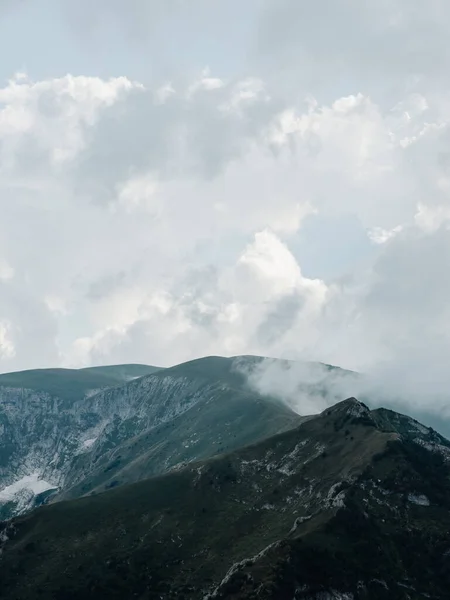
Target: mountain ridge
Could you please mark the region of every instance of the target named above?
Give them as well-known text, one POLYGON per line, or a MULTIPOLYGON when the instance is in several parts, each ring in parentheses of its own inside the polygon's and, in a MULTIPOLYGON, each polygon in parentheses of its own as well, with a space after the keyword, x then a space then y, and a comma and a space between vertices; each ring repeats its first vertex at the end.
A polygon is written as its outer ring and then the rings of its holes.
POLYGON ((53 368, 33 369, 0 374, 0 388, 11 388, 38 391, 70 401, 79 399, 82 395, 99 391, 103 388, 122 384, 131 379, 151 374, 162 369, 153 366, 133 364, 127 365, 115 365, 100 367, 90 367, 79 369, 53 368))

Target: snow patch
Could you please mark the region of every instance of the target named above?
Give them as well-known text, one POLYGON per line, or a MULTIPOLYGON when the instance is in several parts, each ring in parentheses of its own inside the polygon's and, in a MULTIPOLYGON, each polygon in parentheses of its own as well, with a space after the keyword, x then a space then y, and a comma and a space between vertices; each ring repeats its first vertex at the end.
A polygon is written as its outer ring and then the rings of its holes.
POLYGON ((83 448, 86 449, 90 448, 95 442, 96 442, 97 438, 90 438, 92 439, 88 439, 83 442, 83 448))
POLYGON ((0 490, 0 502, 5 503, 14 500, 17 495, 24 491, 28 491, 35 495, 40 494, 51 489, 55 489, 57 487, 42 479, 39 479, 39 474, 35 473, 24 477, 10 485, 0 490))

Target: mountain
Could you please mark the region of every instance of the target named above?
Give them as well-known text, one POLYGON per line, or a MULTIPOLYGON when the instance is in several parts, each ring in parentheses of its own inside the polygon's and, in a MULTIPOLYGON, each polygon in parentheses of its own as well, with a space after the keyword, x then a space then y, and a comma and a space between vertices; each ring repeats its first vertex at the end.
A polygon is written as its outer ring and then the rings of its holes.
POLYGON ((87 394, 90 395, 103 389, 124 383, 130 380, 150 374, 160 370, 160 368, 146 365, 132 364, 128 365, 118 365, 80 369, 42 369, 0 374, 0 388, 9 388, 31 390, 45 393, 63 400, 74 401, 87 394))
POLYGON ((137 371, 135 366, 89 369, 78 372, 56 370, 3 376, 8 383, 17 387, 0 387, 0 518, 8 518, 49 500, 72 497, 96 492, 166 471, 184 462, 206 457, 247 444, 298 424, 301 418, 278 400, 257 393, 248 386, 246 377, 236 366, 236 360, 219 357, 210 357, 186 363, 95 392, 87 386, 106 377, 110 379, 137 371), (69 389, 62 386, 63 379, 69 389))
POLYGON ((0 517, 5 517, 22 512, 46 500, 63 482, 65 469, 74 456, 88 447, 94 431, 100 430, 107 424, 108 414, 97 412, 90 398, 102 390, 113 388, 134 379, 141 374, 159 371, 156 367, 141 365, 120 365, 76 370, 72 369, 38 369, 0 375, 0 517))
MULTIPOLYGON (((235 360, 219 357, 210 357, 186 363, 164 371, 164 377, 156 375, 153 380, 170 384, 164 392, 166 396, 173 389, 173 397, 168 397, 167 410, 173 412, 177 402, 189 398, 182 410, 178 408, 168 419, 152 418, 151 426, 142 427, 132 419, 132 424, 120 422, 106 430, 93 445, 90 452, 81 454, 75 459, 67 476, 65 488, 56 499, 71 498, 103 491, 119 485, 133 482, 180 467, 189 462, 235 449, 299 424, 303 419, 278 400, 260 395, 248 388, 246 378, 234 368, 235 360)), ((160 408, 163 395, 156 389, 151 397, 147 397, 147 411, 154 396, 157 400, 155 408, 160 408)), ((110 393, 106 392, 104 397, 110 397, 110 393)), ((115 392, 125 393, 124 389, 115 392)))
POLYGON ((382 409, 372 410, 351 398, 282 433, 242 449, 204 461, 193 463, 178 471, 80 499, 48 505, 3 524, 0 529, 2 582, 0 597, 6 600, 48 599, 87 600, 145 598, 223 600, 383 600, 447 599, 450 586, 450 442, 409 417, 382 409))

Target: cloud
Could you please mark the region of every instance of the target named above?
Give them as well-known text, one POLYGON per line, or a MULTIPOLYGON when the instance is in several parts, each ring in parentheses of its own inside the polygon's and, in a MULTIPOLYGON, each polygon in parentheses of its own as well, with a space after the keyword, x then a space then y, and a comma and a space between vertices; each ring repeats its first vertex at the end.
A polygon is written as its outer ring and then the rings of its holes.
POLYGON ((377 244, 383 244, 402 231, 403 227, 402 225, 398 225, 398 226, 388 230, 378 227, 369 230, 368 233, 370 240, 377 244))
POLYGON ((13 358, 16 352, 13 344, 9 336, 10 323, 6 322, 2 322, 0 325, 0 356, 6 358, 13 358))
MULTIPOLYGON (((390 230, 399 235, 402 227, 416 227, 425 211, 437 210, 426 198, 417 210, 418 196, 413 193, 418 172, 409 167, 411 149, 447 134, 444 129, 427 131, 406 146, 401 144, 406 135, 419 129, 424 107, 438 114, 437 104, 414 97, 386 112, 362 94, 342 97, 323 107, 309 98, 290 105, 259 80, 222 80, 203 72, 192 83, 172 82, 168 96, 124 77, 108 80, 74 76, 35 82, 25 76, 15 77, 1 91, 0 125, 4 133, 1 185, 5 199, 4 254, 21 294, 29 293, 48 314, 50 354, 69 364, 135 359, 165 364, 210 352, 236 353, 249 350, 272 354, 318 355, 337 345, 336 323, 354 319, 360 299, 348 285, 303 276, 300 258, 289 249, 307 221, 327 214, 332 219, 348 213, 356 216, 362 230, 382 232, 387 246, 390 230), (30 271, 29 253, 38 240, 41 244, 30 271), (398 115, 407 105, 411 119, 404 123, 398 115), (58 336, 50 337, 56 325, 58 336)), ((356 362, 349 349, 334 362, 356 362)), ((362 352, 363 342, 359 339, 358 362, 376 351, 362 352)), ((5 368, 21 362, 19 353, 5 368)))
POLYGON ((155 71, 162 65, 168 70, 192 66, 199 55, 204 62, 196 68, 217 60, 217 54, 225 54, 240 76, 244 72, 277 82, 287 91, 319 95, 321 101, 328 102, 336 97, 360 91, 367 94, 384 92, 390 96, 398 94, 400 90, 413 91, 425 81, 442 84, 442 77, 448 68, 450 56, 447 43, 449 31, 449 9, 446 0, 431 0, 425 4, 419 0, 368 0, 359 3, 354 0, 321 0, 307 4, 291 0, 249 0, 243 5, 235 0, 211 3, 206 0, 168 0, 164 3, 160 0, 99 0, 94 4, 82 0, 78 3, 60 2, 57 7, 77 33, 100 44, 106 31, 112 30, 117 40, 127 35, 128 46, 158 50, 159 58, 150 70, 155 71))
POLYGON ((6 281, 13 278, 14 276, 14 269, 4 260, 0 260, 0 280, 6 281))
POLYGON ((443 203, 441 204, 436 204, 429 206, 423 204, 419 204, 415 219, 416 224, 423 230, 430 233, 438 230, 442 227, 445 227, 450 221, 450 203, 443 203))
POLYGON ((359 3, 353 0, 319 0, 312 5, 289 0, 274 2, 267 0, 261 12, 253 59, 267 75, 276 79, 287 89, 292 89, 293 85, 327 100, 345 85, 348 91, 356 89, 366 94, 381 96, 385 102, 396 96, 400 89, 413 92, 425 86, 430 89, 442 86, 442 76, 448 68, 450 59, 447 42, 449 31, 449 8, 445 0, 434 0, 426 4, 416 0, 370 0, 359 3))
POLYGON ((130 0, 125 3, 121 0, 99 0, 92 6, 83 0, 78 4, 64 3, 62 7, 70 21, 80 30, 93 34, 97 28, 112 26, 119 28, 124 28, 130 35, 146 37, 149 33, 158 34, 158 28, 167 23, 172 24, 186 19, 193 15, 191 26, 205 18, 212 17, 213 9, 206 0, 195 0, 189 4, 182 0, 168 0, 164 2, 157 0, 130 0))
POLYGON ((259 337, 268 335, 264 332, 269 329, 280 344, 282 329, 273 322, 273 311, 283 305, 287 297, 296 296, 297 314, 292 315, 296 322, 303 321, 306 332, 308 320, 319 310, 327 287, 321 282, 304 278, 293 256, 276 235, 268 231, 262 231, 254 236, 254 240, 235 258, 235 262, 220 269, 209 267, 192 269, 188 275, 172 281, 171 287, 150 292, 141 288, 133 294, 128 290, 125 298, 120 291, 116 295, 117 301, 110 295, 104 302, 100 311, 104 320, 103 332, 96 337, 83 341, 84 348, 94 353, 96 362, 105 360, 105 354, 111 353, 115 360, 137 348, 151 354, 154 363, 164 354, 169 357, 172 363, 187 359, 187 348, 201 347, 205 353, 220 352, 226 354, 245 351, 247 347, 261 348, 259 337), (127 314, 130 320, 126 322, 127 314))
POLYGON ((234 368, 245 375, 250 386, 262 394, 277 398, 284 402, 300 415, 307 415, 316 414, 344 399, 353 395, 356 391, 361 393, 364 388, 363 379, 356 373, 329 366, 318 362, 279 360, 268 358, 254 362, 239 358, 234 359, 234 368))
POLYGON ((94 43, 123 30, 139 37, 139 53, 152 48, 152 74, 139 79, 124 72, 113 78, 82 75, 37 78, 17 72, 0 90, 0 274, 1 369, 114 362, 144 362, 167 365, 201 355, 250 353, 327 362, 365 371, 376 382, 384 381, 393 394, 409 394, 412 402, 442 411, 448 382, 446 360, 450 347, 448 326, 449 210, 449 110, 447 5, 442 2, 325 2, 308 5, 287 0, 276 3, 259 0, 246 4, 237 23, 234 2, 212 6, 202 0, 196 3, 100 2, 94 6, 61 4, 73 26, 94 43), (233 46, 229 42, 238 25, 242 30, 233 46), (183 53, 166 41, 177 38, 183 53), (170 53, 174 68, 164 66, 170 53), (222 68, 204 68, 221 62, 222 68))

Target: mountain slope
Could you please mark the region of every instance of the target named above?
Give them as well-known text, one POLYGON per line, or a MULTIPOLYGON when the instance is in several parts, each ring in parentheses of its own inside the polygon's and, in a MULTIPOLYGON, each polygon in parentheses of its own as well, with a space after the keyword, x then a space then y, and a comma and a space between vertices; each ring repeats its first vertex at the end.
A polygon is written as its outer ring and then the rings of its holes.
POLYGON ((78 400, 86 394, 91 394, 105 388, 124 383, 132 379, 156 372, 159 368, 145 365, 115 365, 106 367, 97 367, 82 369, 40 369, 0 374, 0 387, 30 390, 46 393, 64 400, 71 401, 78 400))
POLYGON ((428 429, 410 431, 411 419, 392 413, 372 412, 352 398, 293 429, 231 454, 188 466, 180 471, 90 497, 46 506, 3 525, 0 533, 2 581, 0 596, 6 600, 36 598, 93 599, 164 598, 192 599, 335 600, 448 598, 450 579, 450 492, 447 450, 450 444, 438 436, 427 448, 422 438, 433 434, 428 429))
POLYGON ((107 368, 107 372, 97 368, 82 370, 58 369, 46 369, 13 373, 0 375, 0 518, 20 513, 45 500, 50 492, 57 489, 63 484, 66 470, 75 456, 87 450, 95 435, 104 428, 112 416, 110 411, 97 409, 92 397, 101 390, 114 388, 139 372, 148 371, 153 372, 155 368, 142 365, 121 365, 107 368))
MULTIPOLYGON (((246 377, 239 371, 235 370, 233 360, 221 357, 206 357, 171 368, 135 384, 140 386, 150 383, 159 385, 148 394, 142 409, 145 413, 145 424, 135 418, 135 414, 106 428, 87 452, 80 455, 73 461, 60 498, 72 498, 89 493, 97 492, 164 472, 181 464, 240 447, 299 424, 302 418, 277 400, 261 396, 248 388, 246 377), (153 412, 162 408, 163 416, 153 412)), ((112 396, 119 394, 125 395, 122 400, 126 404, 129 387, 106 392, 96 398, 96 402, 110 405, 112 396)))
POLYGON ((259 396, 253 393, 226 389, 205 391, 204 397, 187 410, 170 420, 146 430, 141 434, 128 439, 109 450, 80 455, 74 461, 68 474, 66 487, 61 494, 55 497, 56 501, 104 491, 113 487, 130 483, 180 467, 190 462, 239 448, 274 434, 294 427, 308 417, 301 417, 280 403, 259 396))
POLYGON ((80 372, 85 373, 90 373, 96 375, 103 375, 109 378, 114 379, 121 383, 137 378, 152 374, 163 369, 164 368, 147 365, 139 364, 124 364, 120 365, 112 365, 91 367, 80 369, 80 372))
MULTIPOLYGON (((210 357, 181 365, 105 389, 93 395, 83 393, 77 397, 74 391, 56 396, 49 392, 59 384, 61 373, 57 371, 57 383, 52 383, 48 371, 46 375, 47 391, 0 387, 0 518, 6 518, 30 509, 58 492, 76 486, 77 493, 85 493, 101 485, 132 481, 151 474, 163 472, 181 461, 210 456, 217 452, 221 429, 225 429, 223 439, 230 449, 242 443, 248 443, 296 424, 299 418, 287 408, 248 389, 245 376, 234 369, 232 359, 210 357), (177 418, 199 403, 204 407, 198 415, 192 410, 182 424, 177 418), (235 439, 231 431, 231 423, 241 428, 235 439), (128 472, 112 479, 118 466, 128 472), (87 480, 85 491, 79 490, 83 480, 87 480), (190 431, 190 441, 185 439, 186 431, 190 431), (135 463, 141 457, 140 464, 135 463)), ((88 370, 87 379, 105 377, 103 369, 98 373, 88 370)), ((28 371, 28 381, 33 379, 28 371)))

